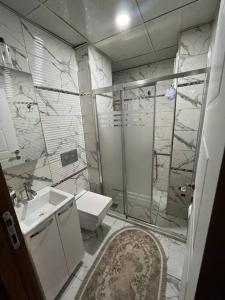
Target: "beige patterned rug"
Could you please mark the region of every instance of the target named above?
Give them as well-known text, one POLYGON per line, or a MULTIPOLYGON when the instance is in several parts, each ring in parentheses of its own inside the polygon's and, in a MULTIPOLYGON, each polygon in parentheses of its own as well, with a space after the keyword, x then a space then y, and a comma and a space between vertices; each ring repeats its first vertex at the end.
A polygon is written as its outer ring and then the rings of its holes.
POLYGON ((82 284, 75 299, 90 300, 160 300, 165 299, 166 271, 166 262, 164 253, 162 247, 157 239, 150 232, 138 227, 127 227, 115 233, 106 243, 96 259, 93 265, 82 284))

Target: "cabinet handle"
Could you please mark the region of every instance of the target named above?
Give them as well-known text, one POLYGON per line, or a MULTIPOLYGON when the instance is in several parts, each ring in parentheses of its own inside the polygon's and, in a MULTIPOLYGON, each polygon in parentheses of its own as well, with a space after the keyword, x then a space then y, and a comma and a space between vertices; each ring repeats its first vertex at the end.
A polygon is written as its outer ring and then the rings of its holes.
POLYGON ((73 200, 70 205, 69 205, 64 209, 59 212, 58 215, 59 216, 66 212, 68 210, 73 206, 73 200))
POLYGON ((45 226, 38 231, 31 235, 30 238, 32 238, 38 235, 42 232, 52 223, 53 219, 53 217, 49 222, 45 224, 45 226))

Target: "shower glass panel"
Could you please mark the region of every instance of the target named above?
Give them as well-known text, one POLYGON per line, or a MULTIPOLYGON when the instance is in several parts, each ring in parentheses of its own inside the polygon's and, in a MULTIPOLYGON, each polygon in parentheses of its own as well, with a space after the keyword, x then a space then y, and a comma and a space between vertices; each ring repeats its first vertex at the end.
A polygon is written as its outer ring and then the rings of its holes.
POLYGON ((123 113, 125 159, 126 169, 126 205, 127 215, 146 222, 151 222, 152 189, 153 163, 154 135, 155 88, 155 85, 146 87, 124 90, 123 113))
POLYGON ((98 95, 96 95, 96 114, 98 130, 99 149, 101 164, 102 190, 103 194, 113 198, 113 202, 112 209, 120 213, 125 213, 124 209, 123 172, 123 159, 121 127, 122 122, 121 105, 121 92, 119 91, 114 94, 110 92, 98 95))

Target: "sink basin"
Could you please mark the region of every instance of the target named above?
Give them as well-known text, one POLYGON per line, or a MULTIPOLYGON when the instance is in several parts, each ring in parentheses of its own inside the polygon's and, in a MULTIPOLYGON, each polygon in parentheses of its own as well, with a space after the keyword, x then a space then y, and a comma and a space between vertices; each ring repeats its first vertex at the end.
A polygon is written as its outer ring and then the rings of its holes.
POLYGON ((42 218, 51 211, 63 201, 67 198, 65 195, 58 194, 58 193, 54 191, 50 191, 40 196, 35 198, 34 200, 27 203, 25 208, 27 217, 25 217, 23 222, 28 226, 32 225, 33 222, 36 222, 37 219, 42 218))
POLYGON ((47 187, 39 191, 37 195, 34 199, 29 201, 23 205, 18 210, 16 207, 16 211, 23 234, 26 234, 54 213, 68 202, 72 200, 74 196, 57 189, 51 187, 47 187))

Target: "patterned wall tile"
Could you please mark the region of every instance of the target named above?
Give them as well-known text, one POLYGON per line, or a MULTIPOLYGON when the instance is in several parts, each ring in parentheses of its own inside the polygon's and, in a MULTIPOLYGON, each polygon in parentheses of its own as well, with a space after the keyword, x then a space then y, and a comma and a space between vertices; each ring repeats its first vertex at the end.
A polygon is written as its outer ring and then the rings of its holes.
MULTIPOLYGON (((167 211, 174 216, 179 217, 187 218, 188 206, 190 203, 193 192, 187 185, 191 183, 191 179, 189 177, 194 176, 192 172, 184 172, 184 170, 188 170, 193 171, 196 152, 199 125, 205 86, 204 81, 206 77, 204 73, 203 75, 198 75, 186 77, 178 80, 176 110, 173 145, 172 162, 172 168, 177 169, 171 171, 170 183, 167 207, 167 211), (182 196, 179 187, 182 186, 186 186, 187 192, 182 196)), ((177 72, 186 71, 206 67, 207 59, 207 55, 209 47, 211 32, 211 26, 208 24, 182 32, 180 38, 180 46, 177 58, 176 59, 177 72)))

